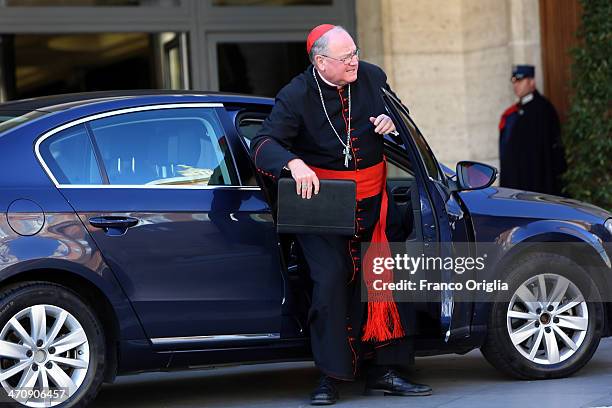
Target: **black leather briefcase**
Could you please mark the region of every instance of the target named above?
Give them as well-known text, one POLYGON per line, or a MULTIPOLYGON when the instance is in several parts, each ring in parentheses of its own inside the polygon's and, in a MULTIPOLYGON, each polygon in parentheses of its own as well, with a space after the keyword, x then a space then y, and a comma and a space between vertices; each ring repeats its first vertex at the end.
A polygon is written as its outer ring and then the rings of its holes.
POLYGON ((355 234, 356 184, 353 180, 320 180, 319 194, 313 194, 311 199, 304 199, 296 193, 296 181, 291 178, 281 178, 278 183, 277 224, 277 233, 284 233, 343 235, 350 236, 355 234))

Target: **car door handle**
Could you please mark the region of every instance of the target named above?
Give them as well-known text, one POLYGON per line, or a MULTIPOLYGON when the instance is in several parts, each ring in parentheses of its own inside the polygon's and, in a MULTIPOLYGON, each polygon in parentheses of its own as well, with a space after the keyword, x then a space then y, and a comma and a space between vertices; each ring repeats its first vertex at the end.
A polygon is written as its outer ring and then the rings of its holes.
POLYGON ((411 197, 410 196, 411 188, 409 187, 396 187, 392 189, 391 193, 396 203, 405 203, 409 201, 411 197))
POLYGON ((111 228, 120 229, 126 229, 134 226, 138 224, 139 220, 136 218, 131 217, 111 216, 104 216, 102 217, 95 217, 89 218, 89 223, 94 227, 107 229, 111 228))

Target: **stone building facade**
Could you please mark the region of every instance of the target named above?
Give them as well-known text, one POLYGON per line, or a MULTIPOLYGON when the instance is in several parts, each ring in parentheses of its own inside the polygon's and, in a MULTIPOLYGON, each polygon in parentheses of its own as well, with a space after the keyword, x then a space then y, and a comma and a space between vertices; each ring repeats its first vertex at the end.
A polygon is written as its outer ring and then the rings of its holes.
POLYGON ((364 58, 385 67, 391 85, 409 108, 415 120, 441 161, 450 166, 461 160, 474 160, 498 165, 498 124, 500 115, 515 99, 509 79, 512 64, 525 63, 535 64, 538 86, 542 90, 541 55, 538 0, 356 0, 357 34, 364 58))

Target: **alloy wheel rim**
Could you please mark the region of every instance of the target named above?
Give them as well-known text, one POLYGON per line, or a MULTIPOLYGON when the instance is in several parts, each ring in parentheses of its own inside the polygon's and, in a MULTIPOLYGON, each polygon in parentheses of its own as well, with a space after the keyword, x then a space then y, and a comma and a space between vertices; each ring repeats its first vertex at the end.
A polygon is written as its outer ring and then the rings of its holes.
POLYGON ((589 328, 589 314, 587 304, 580 290, 575 284, 565 277, 557 274, 546 273, 535 276, 522 283, 515 292, 509 303, 507 313, 507 328, 510 339, 515 348, 528 360, 538 364, 548 365, 557 364, 566 360, 575 354, 583 343, 589 328))
POLYGON ((84 380, 89 367, 89 343, 84 329, 75 317, 62 308, 54 305, 42 304, 25 308, 14 315, 4 326, 0 332, 0 383, 6 392, 22 405, 33 407, 48 407, 57 405, 74 395, 84 380), (58 389, 63 395, 60 400, 49 396, 48 389, 58 389))

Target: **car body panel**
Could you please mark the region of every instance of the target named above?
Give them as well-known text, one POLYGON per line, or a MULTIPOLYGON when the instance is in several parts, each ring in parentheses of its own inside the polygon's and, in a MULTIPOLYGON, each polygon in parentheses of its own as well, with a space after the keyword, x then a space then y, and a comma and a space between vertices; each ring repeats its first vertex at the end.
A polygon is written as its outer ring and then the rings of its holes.
MULTIPOLYGON (((592 259, 599 259, 599 265, 593 267, 588 271, 601 277, 600 289, 608 293, 612 290, 612 269, 610 269, 610 243, 612 239, 603 228, 602 221, 610 217, 610 213, 598 207, 574 200, 539 193, 496 187, 491 187, 482 190, 462 192, 458 193, 461 199, 470 210, 470 216, 477 243, 496 243, 499 250, 490 260, 492 265, 501 264, 515 256, 521 251, 529 249, 531 244, 541 242, 581 243, 585 245, 583 253, 592 255, 592 259)), ((472 341, 477 344, 481 344, 485 337, 490 307, 489 303, 475 304, 472 320, 472 341)), ((606 335, 610 335, 612 309, 608 307, 608 330, 606 335)), ((479 276, 479 279, 494 279, 494 276, 479 276)))
MULTIPOLYGON (((484 190, 460 193, 461 198, 469 209, 477 242, 486 243, 498 243, 508 250, 520 243, 539 239, 545 242, 557 240, 571 242, 576 240, 589 244, 599 255, 603 263, 610 268, 610 256, 604 247, 606 232, 603 228, 602 221, 609 218, 612 214, 598 207, 565 198, 536 193, 496 187, 491 187, 484 190)), ((611 241, 608 237, 607 242, 611 241)))
POLYGON ((65 189, 64 193, 105 255, 106 259, 132 302, 150 338, 280 332, 280 308, 282 297, 282 282, 276 245, 276 236, 269 210, 259 191, 254 191, 220 187, 215 189, 99 189, 65 189), (118 235, 113 235, 89 224, 88 219, 101 216, 127 216, 139 220, 139 224, 118 235))
MULTIPOLYGON (((0 112, 4 109, 41 112, 28 121, 0 134, 0 151, 4 152, 0 169, 0 210, 5 213, 16 199, 30 200, 42 208, 45 221, 42 230, 30 238, 16 234, 4 215, 0 217, 0 282, 13 282, 35 270, 61 270, 78 275, 100 289, 111 305, 118 324, 119 372, 180 368, 236 362, 308 358, 308 334, 303 322, 296 318, 286 264, 273 223, 273 214, 264 191, 256 183, 249 153, 234 124, 237 113, 244 109, 268 111, 275 101, 271 99, 237 95, 164 91, 119 91, 43 98, 0 105, 0 112), (225 188, 114 188, 110 186, 56 188, 33 152, 37 138, 68 123, 105 112, 144 106, 189 103, 220 103, 219 114, 242 185, 225 188), (135 217, 140 223, 116 237, 90 225, 89 218, 108 215, 135 217), (279 337, 226 341, 205 336, 281 333, 279 337), (196 337, 188 342, 153 343, 150 339, 196 337), (305 330, 285 330, 286 320, 305 330), (203 263, 209 270, 202 274, 203 263)), ((588 243, 605 265, 608 255, 602 243, 612 241, 602 223, 611 214, 588 204, 552 196, 493 187, 481 190, 450 193, 442 184, 427 178, 413 141, 405 133, 402 148, 412 163, 418 163, 416 174, 424 251, 432 255, 434 244, 457 241, 496 242, 507 240, 513 247, 522 242, 563 237, 588 243)), ((441 318, 434 335, 417 340, 417 355, 464 351, 480 346, 487 315, 485 305, 452 306, 452 298, 428 305, 430 312, 441 318)), ((30 222, 36 213, 11 214, 12 218, 30 222)), ((453 173, 441 166, 449 178, 453 173)), ((451 255, 452 247, 443 249, 451 255)))
MULTIPOLYGON (((41 231, 33 236, 22 236, 14 234, 5 217, 0 217, 0 235, 2 242, 0 249, 0 280, 12 282, 21 280, 20 275, 29 276, 34 275, 39 279, 44 279, 48 275, 49 280, 56 281, 52 275, 58 271, 79 276, 98 288, 108 301, 115 312, 119 330, 125 339, 141 339, 145 338, 141 325, 113 274, 106 264, 100 252, 76 215, 71 211, 63 213, 45 213, 45 221, 41 231)), ((27 212, 20 215, 27 221, 32 217, 27 212)))

